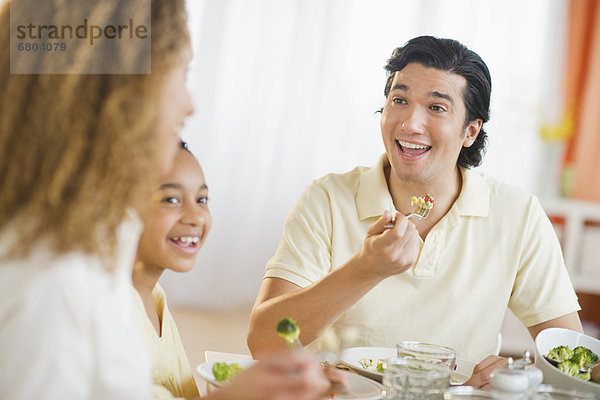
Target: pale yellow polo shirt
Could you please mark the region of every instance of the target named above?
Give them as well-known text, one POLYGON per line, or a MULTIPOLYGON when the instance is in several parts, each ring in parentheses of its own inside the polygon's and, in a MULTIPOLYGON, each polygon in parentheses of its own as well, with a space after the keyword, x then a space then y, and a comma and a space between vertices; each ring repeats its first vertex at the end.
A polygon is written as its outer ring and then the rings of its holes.
MULTIPOLYGON (((402 340, 414 340, 449 346, 457 350, 460 358, 477 362, 494 353, 507 305, 525 326, 530 326, 579 310, 579 304, 564 263, 560 246, 552 226, 535 196, 474 171, 462 169, 463 185, 460 195, 448 213, 433 227, 422 246, 418 261, 409 271, 385 279, 348 310, 333 326, 339 332, 346 327, 357 327, 360 334, 357 346, 380 346, 391 347, 402 340)), ((329 272, 343 264, 361 248, 368 228, 392 204, 384 174, 384 167, 389 164, 384 154, 374 168, 359 167, 345 174, 330 174, 313 182, 301 196, 289 215, 276 253, 267 264, 265 277, 277 277, 305 287, 317 281, 329 272)))

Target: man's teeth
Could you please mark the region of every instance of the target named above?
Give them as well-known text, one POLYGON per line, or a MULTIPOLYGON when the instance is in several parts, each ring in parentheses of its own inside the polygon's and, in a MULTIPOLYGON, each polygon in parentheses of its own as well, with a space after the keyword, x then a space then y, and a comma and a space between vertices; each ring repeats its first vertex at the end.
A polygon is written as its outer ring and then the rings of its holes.
POLYGON ((431 146, 427 146, 410 143, 401 141, 398 141, 398 142, 401 146, 405 148, 416 149, 426 149, 430 147, 431 146))
POLYGON ((181 237, 173 237, 172 240, 177 241, 179 241, 183 243, 198 243, 199 241, 199 237, 195 236, 185 236, 181 237))

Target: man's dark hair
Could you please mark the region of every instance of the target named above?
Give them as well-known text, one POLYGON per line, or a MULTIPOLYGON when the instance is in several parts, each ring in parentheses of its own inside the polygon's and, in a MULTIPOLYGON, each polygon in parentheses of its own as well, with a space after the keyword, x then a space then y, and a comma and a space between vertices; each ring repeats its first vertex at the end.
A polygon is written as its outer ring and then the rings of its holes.
MULTIPOLYGON (((490 112, 491 78, 488 68, 480 56, 455 40, 438 38, 430 36, 421 36, 412 39, 403 46, 395 49, 385 67, 388 72, 388 77, 384 92, 387 99, 395 73, 402 70, 410 63, 417 63, 427 67, 449 72, 463 76, 467 82, 463 95, 463 99, 466 109, 465 128, 471 122, 480 118, 484 123, 488 121, 490 112)), ((463 147, 458 158, 458 164, 464 168, 468 168, 480 165, 484 156, 487 142, 487 133, 483 130, 483 123, 481 129, 472 147, 463 147)))

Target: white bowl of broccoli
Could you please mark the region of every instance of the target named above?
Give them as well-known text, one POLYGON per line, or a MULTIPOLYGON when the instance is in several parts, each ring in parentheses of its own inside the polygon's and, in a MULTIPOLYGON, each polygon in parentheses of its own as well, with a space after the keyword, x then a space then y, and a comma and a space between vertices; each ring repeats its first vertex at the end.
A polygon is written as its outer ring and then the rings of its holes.
POLYGON ((600 340, 571 330, 559 328, 548 328, 539 333, 535 340, 535 366, 543 371, 544 383, 562 387, 576 389, 593 393, 600 394, 600 383, 585 380, 585 367, 594 362, 600 354, 600 340))

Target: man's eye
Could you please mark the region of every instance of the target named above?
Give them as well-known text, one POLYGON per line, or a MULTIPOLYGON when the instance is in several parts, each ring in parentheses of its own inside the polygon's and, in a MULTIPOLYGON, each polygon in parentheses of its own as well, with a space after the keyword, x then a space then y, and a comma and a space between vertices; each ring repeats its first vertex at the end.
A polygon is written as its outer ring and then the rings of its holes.
POLYGON ((402 98, 397 98, 397 97, 392 99, 393 103, 398 104, 404 104, 407 102, 402 98))
POLYGON ((174 204, 178 204, 179 202, 179 200, 175 197, 167 197, 162 200, 163 203, 174 204))
POLYGON ((208 197, 201 197, 198 199, 198 203, 201 204, 207 204, 208 202, 208 197))

